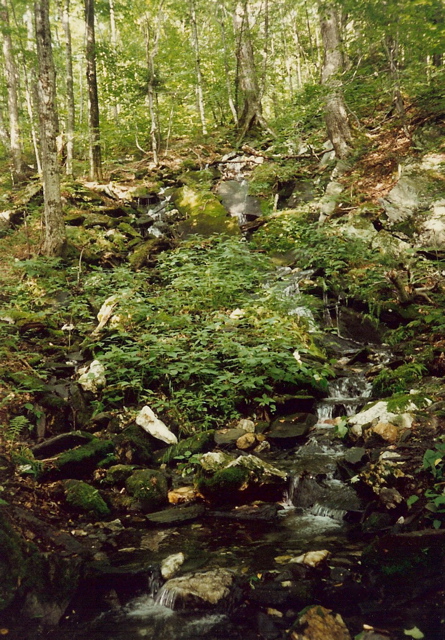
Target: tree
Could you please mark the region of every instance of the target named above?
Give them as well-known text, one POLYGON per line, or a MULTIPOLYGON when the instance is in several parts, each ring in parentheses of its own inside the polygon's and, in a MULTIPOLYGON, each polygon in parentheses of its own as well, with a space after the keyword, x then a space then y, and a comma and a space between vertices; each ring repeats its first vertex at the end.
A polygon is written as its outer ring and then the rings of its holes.
POLYGON ((41 155, 43 179, 44 203, 44 220, 45 234, 43 246, 43 253, 48 256, 60 256, 63 252, 66 245, 66 237, 62 211, 60 188, 60 170, 57 153, 58 117, 57 118, 55 72, 52 50, 49 16, 49 0, 37 0, 34 4, 36 41, 38 64, 38 85, 41 155))
POLYGON ((62 20, 65 38, 65 58, 66 80, 66 105, 67 109, 66 130, 67 143, 66 146, 66 173, 69 177, 73 175, 73 158, 74 142, 75 110, 74 86, 73 75, 72 52, 72 46, 70 22, 70 0, 65 0, 62 12, 62 20))
POLYGON ((189 0, 190 17, 192 34, 192 41, 195 58, 196 86, 196 90, 198 109, 201 122, 202 132, 205 136, 207 133, 203 92, 203 81, 201 68, 200 51, 200 46, 198 34, 195 0, 189 0))
POLYGON ((0 0, 0 20, 2 25, 3 37, 3 51, 7 84, 8 100, 9 126, 9 148, 11 159, 11 172, 13 184, 17 184, 24 179, 24 167, 19 118, 18 94, 17 81, 17 71, 15 62, 7 0, 0 0))
POLYGON ((94 0, 85 0, 85 18, 86 40, 86 58, 88 97, 89 145, 90 175, 91 180, 102 181, 102 166, 100 136, 100 122, 98 92, 96 64, 95 20, 95 5, 94 0))
POLYGON ((344 65, 338 15, 335 6, 331 3, 321 4, 319 8, 320 16, 320 26, 324 50, 321 79, 326 90, 325 101, 325 120, 328 134, 338 158, 343 159, 350 153, 352 138, 342 88, 341 75, 344 65))

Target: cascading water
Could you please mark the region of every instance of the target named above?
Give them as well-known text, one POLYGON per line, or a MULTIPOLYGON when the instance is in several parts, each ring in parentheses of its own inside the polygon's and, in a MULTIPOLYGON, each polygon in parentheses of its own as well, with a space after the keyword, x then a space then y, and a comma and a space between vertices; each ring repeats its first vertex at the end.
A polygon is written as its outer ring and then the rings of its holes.
POLYGON ((328 397, 317 403, 316 409, 319 424, 340 416, 352 416, 366 403, 371 395, 372 390, 372 386, 363 373, 358 370, 351 375, 340 377, 330 382, 328 388, 328 397))

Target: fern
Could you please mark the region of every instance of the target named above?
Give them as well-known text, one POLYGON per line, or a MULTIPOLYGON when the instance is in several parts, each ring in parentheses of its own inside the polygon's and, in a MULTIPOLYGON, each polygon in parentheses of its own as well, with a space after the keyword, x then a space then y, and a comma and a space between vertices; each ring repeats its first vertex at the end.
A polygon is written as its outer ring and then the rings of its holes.
POLYGON ((6 435, 7 439, 11 440, 15 440, 21 435, 22 431, 26 428, 30 428, 30 423, 27 417, 23 416, 22 414, 11 419, 9 423, 9 426, 6 431, 6 435))

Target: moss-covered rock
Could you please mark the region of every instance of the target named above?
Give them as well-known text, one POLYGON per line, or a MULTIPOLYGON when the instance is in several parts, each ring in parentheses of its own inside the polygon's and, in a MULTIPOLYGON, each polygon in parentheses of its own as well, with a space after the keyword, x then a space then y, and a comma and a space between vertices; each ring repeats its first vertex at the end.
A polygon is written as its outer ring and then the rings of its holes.
POLYGON ((103 481, 104 484, 109 485, 119 485, 123 486, 128 478, 131 476, 135 469, 134 465, 117 464, 110 467, 107 471, 107 473, 103 481))
POLYGON ((95 226, 102 227, 109 229, 118 226, 118 222, 113 218, 109 216, 103 214, 97 213, 90 213, 84 220, 83 224, 86 228, 95 226))
POLYGON ((174 193, 174 201, 175 205, 179 211, 186 219, 178 224, 177 228, 178 232, 181 237, 187 237, 191 235, 199 235, 207 237, 215 234, 222 235, 236 236, 241 234, 236 218, 229 218, 227 211, 215 196, 210 192, 197 190, 185 185, 174 193))
POLYGON ((178 444, 170 446, 167 451, 163 452, 159 461, 169 463, 179 456, 184 456, 185 454, 192 455, 208 451, 214 446, 214 430, 208 430, 194 435, 179 442, 178 444))
POLYGON ((129 257, 129 261, 131 268, 136 270, 141 268, 143 266, 155 255, 167 249, 171 248, 171 241, 165 238, 153 238, 137 246, 129 257))
POLYGON ((142 511, 147 512, 153 511, 167 503, 168 486, 166 477, 160 472, 152 469, 142 469, 134 472, 127 480, 125 484, 128 493, 136 499, 139 504, 142 511))
POLYGON ((24 545, 21 539, 12 528, 5 515, 0 512, 0 611, 4 610, 12 602, 19 587, 20 583, 26 572, 24 552, 24 545))
POLYGON ((104 458, 113 452, 114 447, 111 441, 95 438, 86 444, 61 454, 55 463, 55 465, 61 475, 66 478, 83 478, 92 472, 104 458))
POLYGON ((212 477, 202 477, 198 479, 197 486, 200 493, 205 497, 215 502, 231 502, 237 500, 237 493, 248 485, 249 473, 247 469, 240 467, 229 467, 216 472, 212 477))
POLYGON ((116 453, 121 463, 124 464, 149 465, 153 460, 153 453, 154 439, 139 426, 134 423, 125 428, 121 434, 117 435, 114 441, 116 453))
POLYGON ((206 169, 202 170, 191 170, 187 171, 180 175, 178 179, 181 184, 194 188, 198 187, 198 188, 210 190, 212 186, 213 182, 215 178, 215 172, 210 169, 206 169))
POLYGON ((109 515, 110 511, 107 505, 97 489, 85 482, 77 480, 67 480, 64 484, 66 501, 71 506, 94 517, 100 518, 109 515))

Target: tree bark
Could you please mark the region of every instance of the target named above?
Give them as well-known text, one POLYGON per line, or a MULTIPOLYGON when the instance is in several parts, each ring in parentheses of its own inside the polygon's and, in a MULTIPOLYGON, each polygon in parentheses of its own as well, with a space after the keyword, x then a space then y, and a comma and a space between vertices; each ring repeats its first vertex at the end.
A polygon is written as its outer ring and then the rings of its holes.
POLYGON ((320 25, 324 51, 321 80, 326 89, 325 104, 325 119, 328 136, 332 143, 337 156, 341 159, 347 157, 351 150, 352 137, 342 90, 341 74, 343 70, 344 63, 342 51, 338 16, 335 7, 329 3, 319 5, 320 25))
POLYGON ((100 123, 98 93, 97 81, 96 58, 95 31, 95 9, 94 0, 85 0, 85 17, 86 39, 86 58, 88 98, 89 146, 90 176, 91 180, 98 181, 102 181, 102 166, 100 136, 100 123))
POLYGON ((152 35, 152 30, 149 19, 147 14, 146 35, 146 42, 147 64, 149 76, 148 81, 148 91, 147 93, 151 124, 150 129, 151 146, 153 155, 153 163, 158 166, 158 157, 160 146, 160 133, 159 118, 157 104, 155 60, 158 50, 158 46, 160 35, 160 28, 162 16, 163 0, 161 0, 158 9, 155 26, 152 35))
POLYGON ((195 0, 189 0, 190 15, 191 21, 192 41, 195 58, 196 88, 197 101, 203 135, 207 134, 204 99, 203 92, 203 82, 200 55, 200 49, 198 33, 196 14, 195 0))
POLYGON ((258 124, 274 135, 264 118, 262 112, 261 96, 256 69, 253 46, 250 32, 248 10, 248 0, 243 0, 236 3, 234 18, 234 27, 237 40, 237 49, 236 53, 237 61, 237 85, 240 91, 242 100, 242 107, 238 109, 238 120, 240 131, 239 141, 241 141, 252 127, 258 124))
POLYGON ((65 0, 62 16, 62 20, 65 38, 65 59, 66 81, 66 105, 67 109, 66 132, 67 141, 66 146, 66 172, 67 176, 73 176, 73 170, 74 140, 75 118, 74 81, 73 76, 72 49, 70 19, 70 0, 65 0))
POLYGON ((226 83, 227 96, 229 107, 233 117, 235 125, 238 126, 238 115, 232 95, 232 89, 228 58, 228 49, 226 33, 223 10, 224 12, 224 7, 218 4, 216 9, 217 11, 217 17, 220 25, 222 42, 223 48, 225 77, 226 83))
POLYGON ((7 0, 0 0, 0 18, 3 29, 3 53, 4 57, 8 99, 10 152, 11 162, 11 174, 13 184, 17 184, 24 180, 24 168, 19 119, 18 94, 17 83, 17 71, 14 56, 13 44, 11 36, 9 14, 7 0))
POLYGON ((63 253, 66 243, 65 228, 63 218, 60 191, 60 170, 57 153, 58 120, 57 116, 56 97, 55 71, 52 53, 50 25, 49 18, 49 0, 37 0, 34 4, 36 39, 39 75, 38 80, 39 112, 41 135, 41 154, 43 179, 45 236, 43 246, 43 253, 48 256, 59 256, 63 253))

